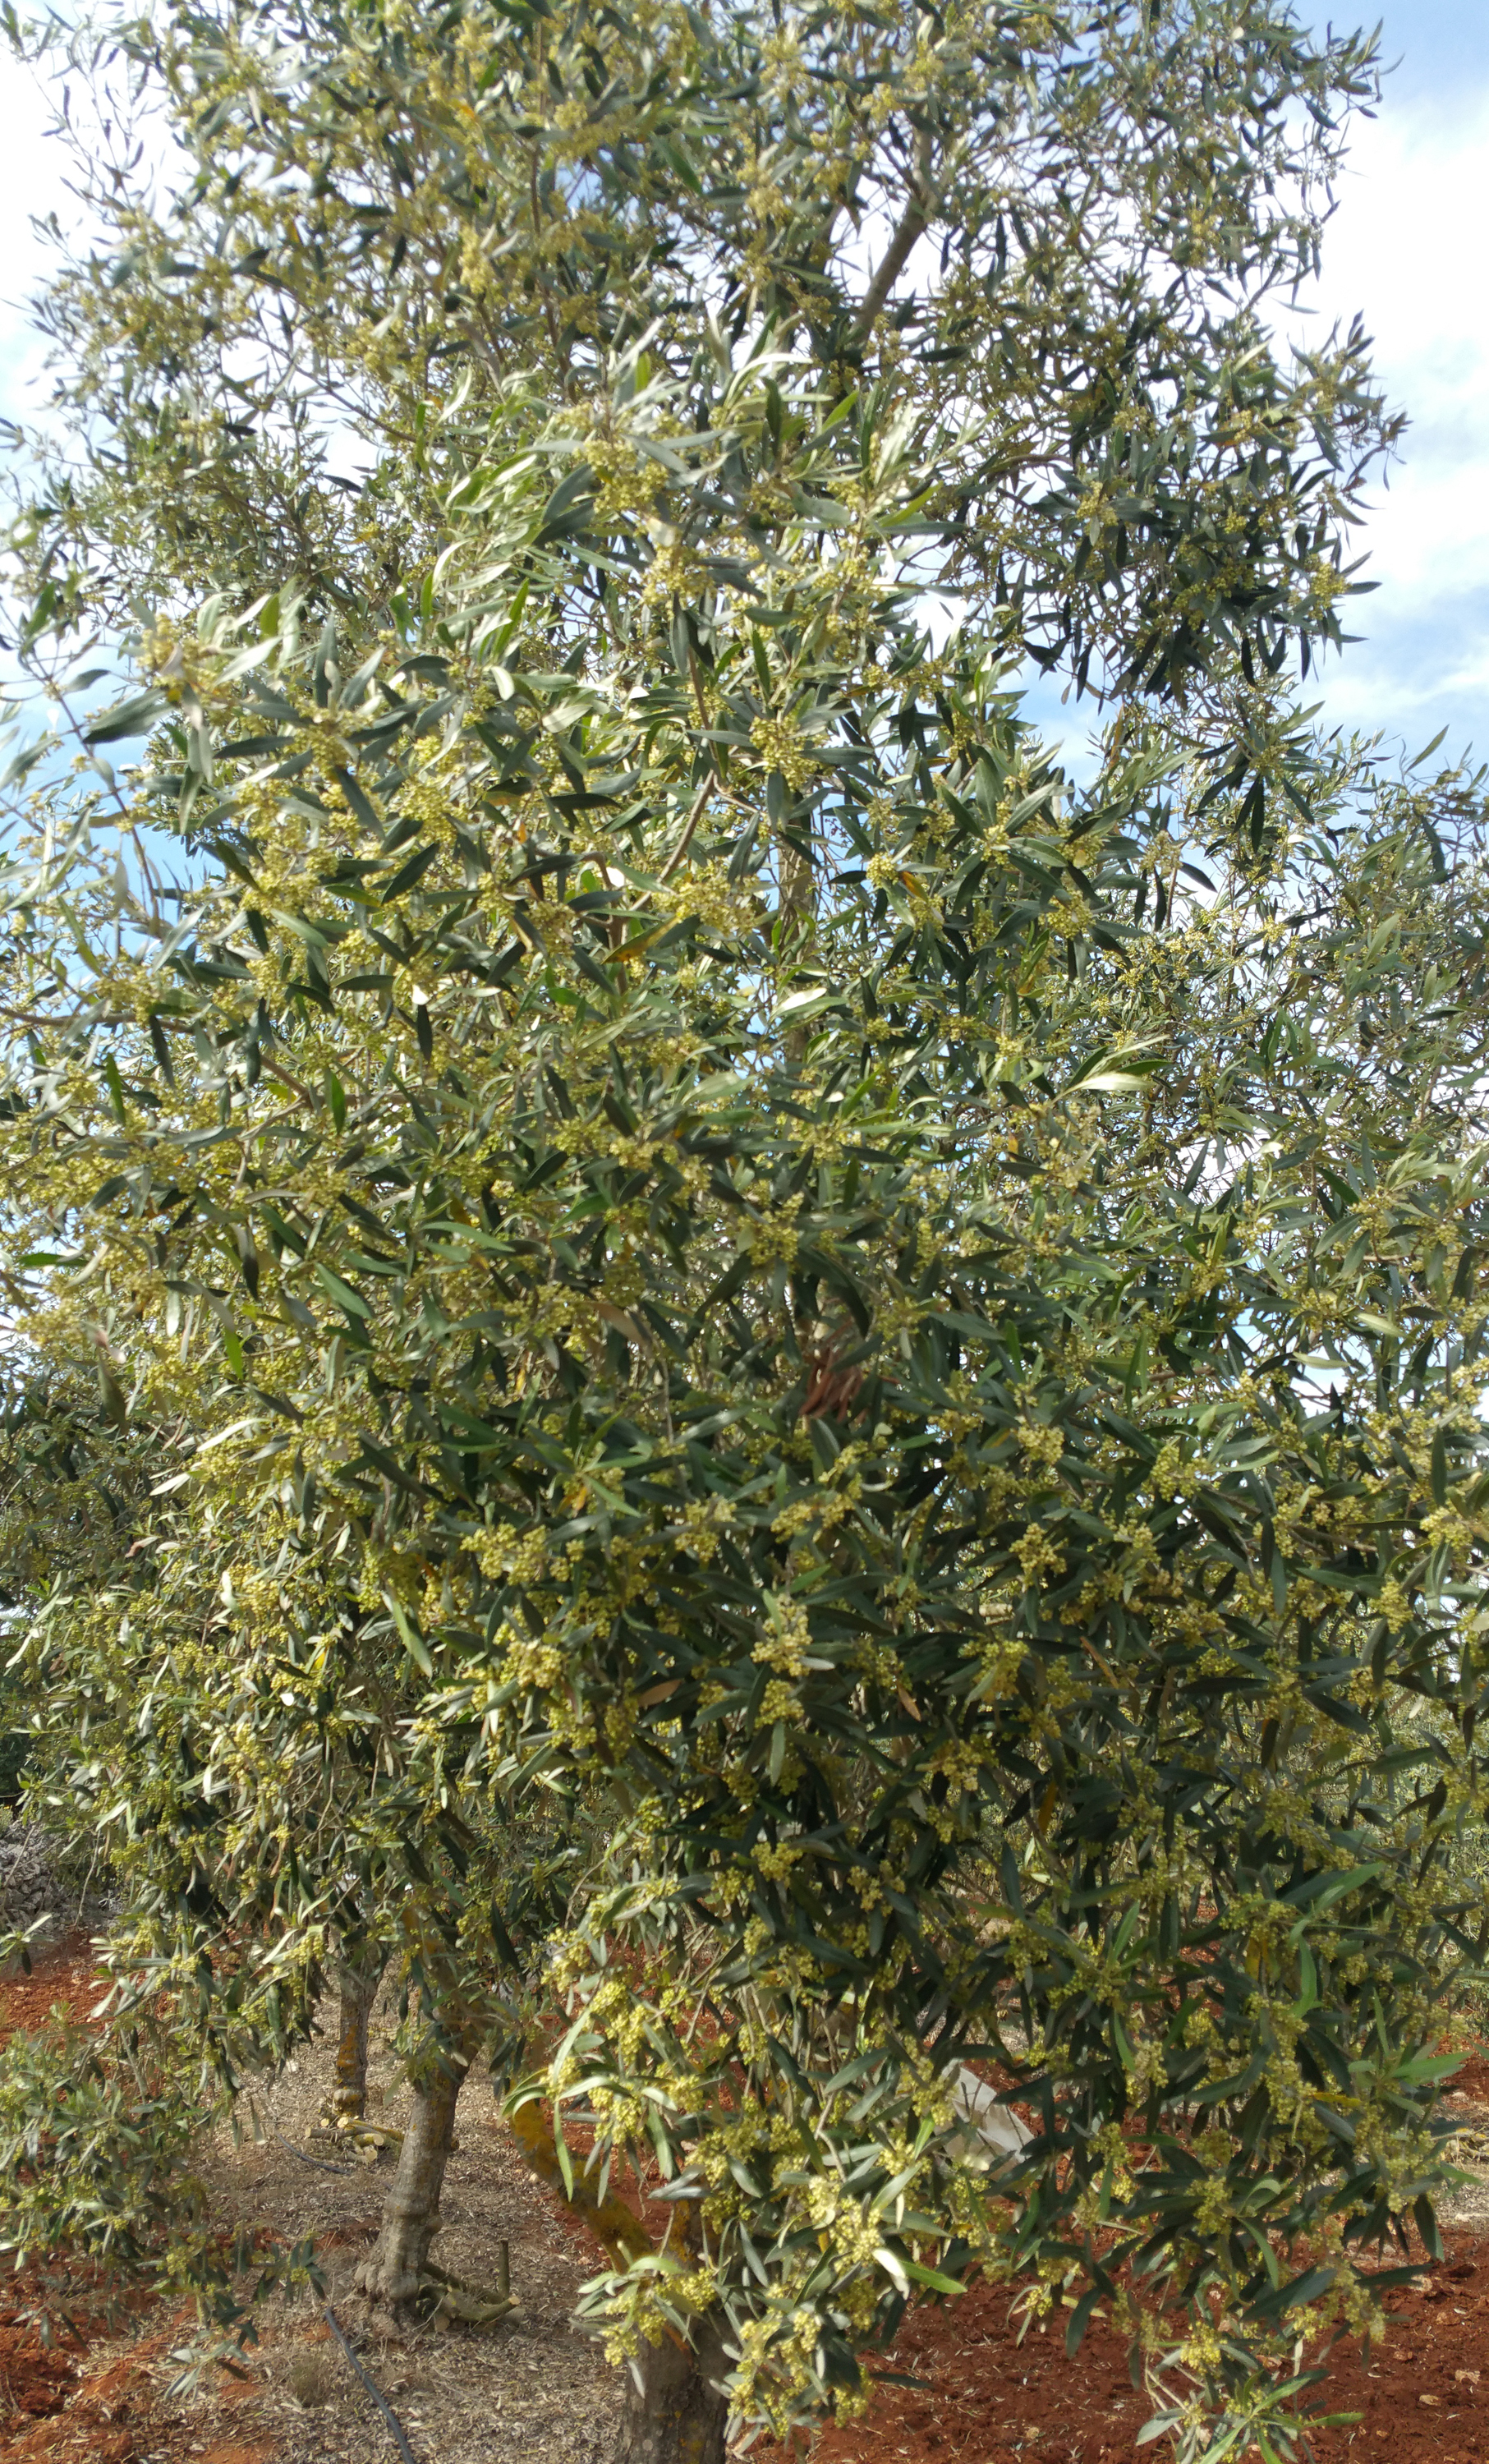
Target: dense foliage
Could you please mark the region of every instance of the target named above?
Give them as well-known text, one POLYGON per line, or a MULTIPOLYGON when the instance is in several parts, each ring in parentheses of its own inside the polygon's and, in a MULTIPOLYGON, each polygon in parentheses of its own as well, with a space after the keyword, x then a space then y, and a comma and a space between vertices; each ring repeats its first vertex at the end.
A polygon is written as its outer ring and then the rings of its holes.
POLYGON ((50 297, 75 424, 16 541, 28 652, 70 712, 88 628, 129 629, 130 693, 89 719, 72 781, 18 763, 5 979, 11 1307, 49 1375, 96 1375, 103 1420, 151 1457, 109 1580, 33 1582, 50 1770, 129 1838, 134 1949, 195 1975, 226 2073, 301 2018, 331 1942, 396 1903, 436 2040, 459 2062, 503 2014, 514 1947, 490 1887, 535 1798, 600 1813, 610 1848, 549 1943, 545 2093, 657 2169, 679 2223, 594 2289, 619 2352, 691 2322, 742 2413, 806 2418, 859 2388, 857 2352, 976 2258, 1052 2299, 1127 2303, 1187 2443, 1286 2436, 1287 2388, 1257 2374, 1313 2301, 1373 2317, 1353 2262, 1412 2211, 1428 2233, 1444 2005, 1478 1957, 1485 1909, 1453 1852, 1480 1820, 1481 1336, 1485 886, 1474 793, 1314 742, 1287 700, 1289 651, 1337 641, 1349 508, 1385 433, 1357 337, 1284 369, 1262 303, 1308 264, 1345 108, 1369 91, 1367 46, 1315 47, 1267 6, 827 12, 534 11, 168 11, 99 58, 168 118, 187 165, 161 210, 127 178, 99 195, 110 237, 50 297), (1086 784, 1043 747, 1013 687, 1029 654, 1109 696, 1086 784), (965 2059, 996 2060, 1040 2126, 996 2170, 952 2098, 965 2059))

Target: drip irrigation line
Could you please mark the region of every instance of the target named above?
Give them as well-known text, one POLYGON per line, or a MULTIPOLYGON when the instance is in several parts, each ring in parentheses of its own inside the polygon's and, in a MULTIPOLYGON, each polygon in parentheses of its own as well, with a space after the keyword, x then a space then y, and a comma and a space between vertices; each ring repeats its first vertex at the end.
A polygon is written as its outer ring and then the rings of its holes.
POLYGON ((401 2423, 345 2335, 329 2300, 325 2304, 325 2316, 331 2330, 346 2358, 385 2420, 404 2464, 418 2464, 401 2423))

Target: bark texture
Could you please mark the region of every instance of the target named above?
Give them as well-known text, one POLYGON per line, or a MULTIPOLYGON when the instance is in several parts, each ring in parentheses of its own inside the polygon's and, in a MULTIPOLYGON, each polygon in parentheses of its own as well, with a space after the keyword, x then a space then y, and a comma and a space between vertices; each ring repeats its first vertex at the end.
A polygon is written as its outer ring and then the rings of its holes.
POLYGON ((724 2464, 728 2404, 718 2386, 734 2365, 724 2347, 724 2322, 721 2314, 709 2311, 694 2322, 692 2345, 684 2345, 666 2335, 657 2345, 643 2344, 635 2360, 644 2383, 639 2389, 629 2372, 616 2464, 724 2464))
POLYGON ((617 2269, 624 2271, 641 2257, 649 2256, 652 2246, 646 2230, 630 2209, 611 2190, 602 2199, 591 2177, 581 2171, 575 2171, 571 2184, 565 2182, 556 2148, 551 2125, 545 2119, 544 2108, 536 2100, 522 2106, 511 2120, 512 2134, 528 2164, 556 2198, 582 2218, 617 2269))
POLYGON ((439 2228, 439 2198, 452 2140, 456 2101, 470 2064, 462 2059, 451 2069, 435 2069, 414 2086, 411 2108, 394 2177, 385 2201, 378 2242, 356 2275, 357 2287, 370 2299, 395 2308, 410 2303, 419 2290, 429 2247, 439 2228))
POLYGON ((363 2119, 365 2111, 370 2018, 381 1972, 377 1967, 342 1963, 338 1969, 339 2006, 333 2109, 339 2118, 363 2119))

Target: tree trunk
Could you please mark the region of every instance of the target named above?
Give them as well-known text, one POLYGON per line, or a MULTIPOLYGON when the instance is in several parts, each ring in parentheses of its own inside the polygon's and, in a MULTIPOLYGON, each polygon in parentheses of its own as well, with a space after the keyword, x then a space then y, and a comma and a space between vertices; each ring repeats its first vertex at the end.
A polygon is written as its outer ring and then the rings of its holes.
POLYGON ((367 2064, 370 2018, 381 1974, 381 1966, 341 1963, 337 1969, 339 2002, 339 2028, 332 2109, 337 2118, 362 2119, 365 2113, 367 2064))
POLYGON ((634 2363, 644 2381, 640 2389, 629 2372, 616 2464, 724 2464, 729 2402, 716 2384, 729 2374, 734 2365, 724 2346, 725 2323, 721 2313, 711 2310, 693 2322, 693 2343, 685 2346, 666 2333, 657 2345, 642 2344, 634 2363))
POLYGON ((469 2067, 469 2057, 454 2057, 452 2067, 431 2066, 427 2077, 415 2081, 411 2109, 395 2174, 384 2204, 381 2232, 372 2254, 357 2272, 357 2287, 369 2299, 397 2308, 411 2301, 417 2293, 430 2245, 439 2228, 440 2191, 452 2141, 456 2101, 469 2067))
MULTIPOLYGON (((724 2464, 729 2404, 716 2384, 729 2376, 734 2365, 726 2348, 723 2312, 711 2309, 694 2321, 690 2345, 666 2333, 656 2345, 643 2343, 625 2377, 625 2397, 616 2464, 724 2464), (632 2371, 640 2371, 639 2388, 632 2371)), ((646 2229, 612 2189, 601 2200, 591 2180, 576 2167, 572 2183, 565 2183, 543 2105, 531 2100, 509 2118, 514 2138, 535 2173, 574 2214, 581 2216, 620 2273, 652 2252, 646 2229)), ((685 2242, 697 2256, 697 2217, 690 2212, 685 2224, 685 2242)))

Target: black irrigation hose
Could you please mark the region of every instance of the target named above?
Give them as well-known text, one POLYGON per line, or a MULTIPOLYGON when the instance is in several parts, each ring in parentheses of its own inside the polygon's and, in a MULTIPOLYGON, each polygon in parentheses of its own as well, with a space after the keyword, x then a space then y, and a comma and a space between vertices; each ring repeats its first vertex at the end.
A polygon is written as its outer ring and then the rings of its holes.
MULTIPOLYGON (((384 2418, 404 2464, 418 2464, 401 2423, 346 2337, 329 2300, 325 2304, 325 2316, 331 2331, 356 2374, 384 2418)), ((292 2142, 275 2125, 270 2124, 274 2134, 288 2150, 306 2165, 332 2174, 344 2175, 358 2171, 358 2167, 328 2164, 323 2160, 308 2155, 292 2142)))
POLYGON ((385 2420, 404 2464, 418 2464, 401 2423, 346 2337, 329 2300, 325 2304, 326 2320, 340 2348, 385 2420))

